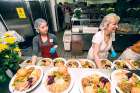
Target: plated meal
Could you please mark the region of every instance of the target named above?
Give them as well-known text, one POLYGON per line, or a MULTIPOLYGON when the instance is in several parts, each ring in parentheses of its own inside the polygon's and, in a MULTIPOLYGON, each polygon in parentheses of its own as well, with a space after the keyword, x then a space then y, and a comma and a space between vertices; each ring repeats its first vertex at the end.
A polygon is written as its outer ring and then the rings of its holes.
POLYGON ((32 61, 30 59, 25 62, 28 64, 32 64, 32 61))
POLYGON ((45 74, 43 81, 44 86, 46 90, 46 93, 68 93, 72 87, 73 82, 72 79, 72 78, 68 71, 66 67, 56 67, 58 68, 53 68, 45 74))
POLYGON ((29 65, 33 65, 32 61, 30 60, 32 59, 27 59, 25 60, 19 64, 21 66, 19 67, 24 67, 29 65))
POLYGON ((134 73, 131 72, 126 70, 118 69, 120 70, 116 70, 112 73, 111 77, 112 81, 116 88, 119 93, 140 93, 140 77, 134 73))
POLYGON ((66 61, 64 58, 55 58, 53 61, 54 66, 56 67, 60 67, 65 65, 66 61))
POLYGON ((80 83, 80 92, 83 93, 111 93, 111 83, 109 79, 101 73, 95 73, 90 75, 84 76, 85 77, 81 78, 80 83))
POLYGON ((81 65, 82 68, 96 68, 96 66, 94 62, 90 60, 86 59, 79 59, 79 61, 81 65))
POLYGON ((52 65, 52 59, 48 58, 45 58, 41 59, 38 63, 37 61, 37 65, 42 66, 43 66, 47 67, 52 65))
POLYGON ((30 91, 37 86, 40 82, 43 76, 43 71, 40 67, 36 66, 29 66, 27 67, 26 67, 19 69, 15 75, 11 80, 9 86, 9 88, 12 93, 15 92, 28 92, 30 91))
POLYGON ((67 59, 66 66, 72 68, 76 68, 80 67, 80 64, 78 60, 76 59, 69 59, 68 61, 67 59))
POLYGON ((104 69, 111 69, 112 63, 112 62, 106 59, 101 59, 101 68, 104 69))
POLYGON ((115 60, 113 63, 113 67, 111 68, 120 69, 130 69, 131 68, 127 61, 123 60, 115 60))
POLYGON ((132 69, 140 69, 140 61, 132 60, 131 59, 129 63, 132 69))

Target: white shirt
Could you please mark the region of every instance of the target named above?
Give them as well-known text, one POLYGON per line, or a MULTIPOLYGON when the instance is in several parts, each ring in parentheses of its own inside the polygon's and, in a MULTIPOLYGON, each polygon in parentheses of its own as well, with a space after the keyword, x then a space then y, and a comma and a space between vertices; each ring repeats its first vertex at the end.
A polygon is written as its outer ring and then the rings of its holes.
MULTIPOLYGON (((111 48, 112 44, 112 34, 110 37, 108 44, 105 42, 104 37, 104 31, 100 31, 98 32, 93 36, 92 40, 92 44, 96 44, 94 43, 99 44, 99 58, 102 59, 106 59, 108 56, 108 52, 111 48)), ((93 60, 94 58, 94 54, 93 56, 94 50, 92 46, 91 47, 89 50, 87 58, 93 60)))
POLYGON ((118 59, 123 60, 127 59, 136 60, 140 60, 140 54, 137 53, 131 50, 131 48, 127 48, 120 56, 118 59))

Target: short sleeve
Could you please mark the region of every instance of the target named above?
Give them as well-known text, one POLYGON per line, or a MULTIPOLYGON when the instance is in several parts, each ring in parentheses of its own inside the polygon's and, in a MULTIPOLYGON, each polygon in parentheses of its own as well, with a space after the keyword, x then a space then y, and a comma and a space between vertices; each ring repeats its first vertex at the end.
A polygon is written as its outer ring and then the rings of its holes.
POLYGON ((57 45, 57 38, 54 34, 53 36, 54 41, 54 45, 57 45))
POLYGON ((102 37, 103 39, 101 32, 97 32, 93 37, 92 39, 92 43, 95 43, 100 44, 102 41, 102 37))

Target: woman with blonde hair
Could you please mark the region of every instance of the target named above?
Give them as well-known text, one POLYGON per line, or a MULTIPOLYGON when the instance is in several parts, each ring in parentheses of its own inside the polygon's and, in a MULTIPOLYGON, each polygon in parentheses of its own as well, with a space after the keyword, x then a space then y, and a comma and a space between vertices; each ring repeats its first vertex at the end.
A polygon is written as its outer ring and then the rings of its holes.
POLYGON ((123 51, 123 52, 118 59, 123 60, 140 60, 140 40, 138 41, 134 44, 132 44, 134 45, 127 48, 127 49, 123 51))
POLYGON ((114 50, 112 46, 113 34, 113 32, 114 34, 118 27, 118 22, 120 21, 120 17, 114 13, 109 13, 111 14, 106 15, 103 19, 99 27, 99 31, 93 36, 92 41, 92 45, 90 49, 89 50, 87 58, 93 60, 95 60, 97 66, 100 67, 100 59, 106 59, 108 56, 108 52, 111 48, 113 56, 116 56, 116 52, 115 54, 114 50))

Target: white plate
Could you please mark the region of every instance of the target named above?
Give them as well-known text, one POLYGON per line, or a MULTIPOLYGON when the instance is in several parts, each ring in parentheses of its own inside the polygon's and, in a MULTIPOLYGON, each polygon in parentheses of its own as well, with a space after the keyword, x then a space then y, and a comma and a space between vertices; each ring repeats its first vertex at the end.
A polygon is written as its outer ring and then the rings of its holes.
POLYGON ((43 67, 48 67, 53 65, 53 60, 49 58, 43 58, 39 60, 36 64, 37 65, 43 67), (41 66, 40 64, 42 60, 49 60, 51 62, 50 65, 46 66, 41 66))
POLYGON ((62 60, 64 63, 64 67, 66 63, 66 59, 59 57, 60 58, 55 58, 53 61, 53 65, 56 61, 57 60, 62 60))
POLYGON ((30 58, 29 58, 25 60, 20 64, 19 63, 20 67, 23 67, 32 65, 34 64, 30 64, 26 62, 32 59, 30 58))
MULTIPOLYGON (((92 64, 93 64, 94 68, 91 69, 95 69, 96 67, 95 62, 88 59, 79 59, 80 65, 81 63, 81 61, 87 61, 92 64)), ((83 67, 82 66, 81 64, 81 67, 82 68, 85 68, 83 67)))
POLYGON ((115 88, 112 87, 112 83, 110 79, 103 73, 95 71, 91 72, 93 73, 89 72, 91 73, 82 74, 84 75, 80 77, 78 85, 79 85, 79 87, 80 93, 84 93, 82 85, 82 82, 81 82, 83 78, 88 77, 86 76, 90 76, 96 74, 102 77, 104 77, 108 79, 111 85, 111 93, 116 93, 116 91, 112 90, 115 88))
POLYGON ((41 82, 43 75, 43 71, 41 67, 37 66, 28 66, 25 68, 35 67, 35 68, 40 70, 41 72, 40 78, 38 80, 32 87, 28 89, 21 92, 22 91, 18 91, 14 89, 13 89, 12 85, 14 81, 14 80, 16 77, 16 75, 14 75, 14 76, 11 80, 9 84, 9 89, 11 93, 24 93, 28 92, 32 90, 41 82))
MULTIPOLYGON (((134 60, 130 60, 129 63, 131 67, 131 69, 135 70, 137 70, 135 69, 140 70, 140 67, 135 67, 133 64, 134 60)), ((140 61, 138 61, 139 63, 140 65, 140 61)))
MULTIPOLYGON (((110 60, 106 59, 100 59, 100 61, 104 60, 108 60, 106 61, 110 64, 110 68, 111 70, 112 62, 110 60)), ((103 69, 105 69, 104 67, 103 69)))
MULTIPOLYGON (((130 72, 130 71, 122 69, 118 69, 118 70, 113 71, 111 75, 111 79, 113 83, 114 81, 114 84, 118 83, 119 81, 116 76, 117 73, 121 72, 124 73, 122 72, 126 73, 130 72)), ((121 78, 123 78, 122 76, 121 78)))
MULTIPOLYGON (((111 67, 112 69, 118 69, 118 68, 116 68, 116 64, 115 63, 119 62, 119 61, 122 61, 123 63, 126 64, 126 66, 128 67, 128 69, 131 69, 131 66, 125 60, 114 60, 114 61, 111 67)), ((120 69, 120 68, 119 68, 120 69)), ((124 69, 124 68, 123 69, 124 69)))
MULTIPOLYGON (((119 73, 124 73, 122 72, 127 73, 131 71, 120 69, 113 71, 111 75, 111 79, 113 84, 114 91, 115 89, 116 88, 119 93, 125 93, 116 85, 120 82, 119 78, 116 77, 116 74, 119 73)), ((139 79, 140 81, 140 77, 139 76, 135 74, 139 79)), ((123 78, 122 74, 120 78, 122 79, 123 78)), ((118 75, 117 74, 117 76, 118 76, 118 75)))
MULTIPOLYGON (((48 74, 54 71, 57 71, 58 69, 58 67, 53 67, 55 68, 52 68, 45 73, 42 83, 43 85, 43 87, 46 93, 52 93, 47 89, 45 83, 46 85, 46 81, 48 74)), ((68 73, 69 73, 71 77, 71 81, 69 87, 64 91, 60 93, 69 93, 73 86, 74 82, 74 80, 72 76, 69 71, 68 69, 68 73)))
POLYGON ((116 74, 119 72, 122 72, 123 71, 127 73, 128 71, 129 73, 129 71, 121 69, 117 69, 119 70, 115 70, 113 73, 112 71, 111 78, 114 88, 114 91, 116 88, 118 92, 119 90, 119 93, 123 93, 117 85, 117 84, 119 81, 115 75, 116 74))
POLYGON ((69 68, 74 68, 72 67, 67 66, 67 64, 71 61, 76 61, 74 62, 78 63, 78 67, 75 68, 80 68, 81 66, 80 62, 76 59, 68 59, 66 62, 66 66, 69 68))

